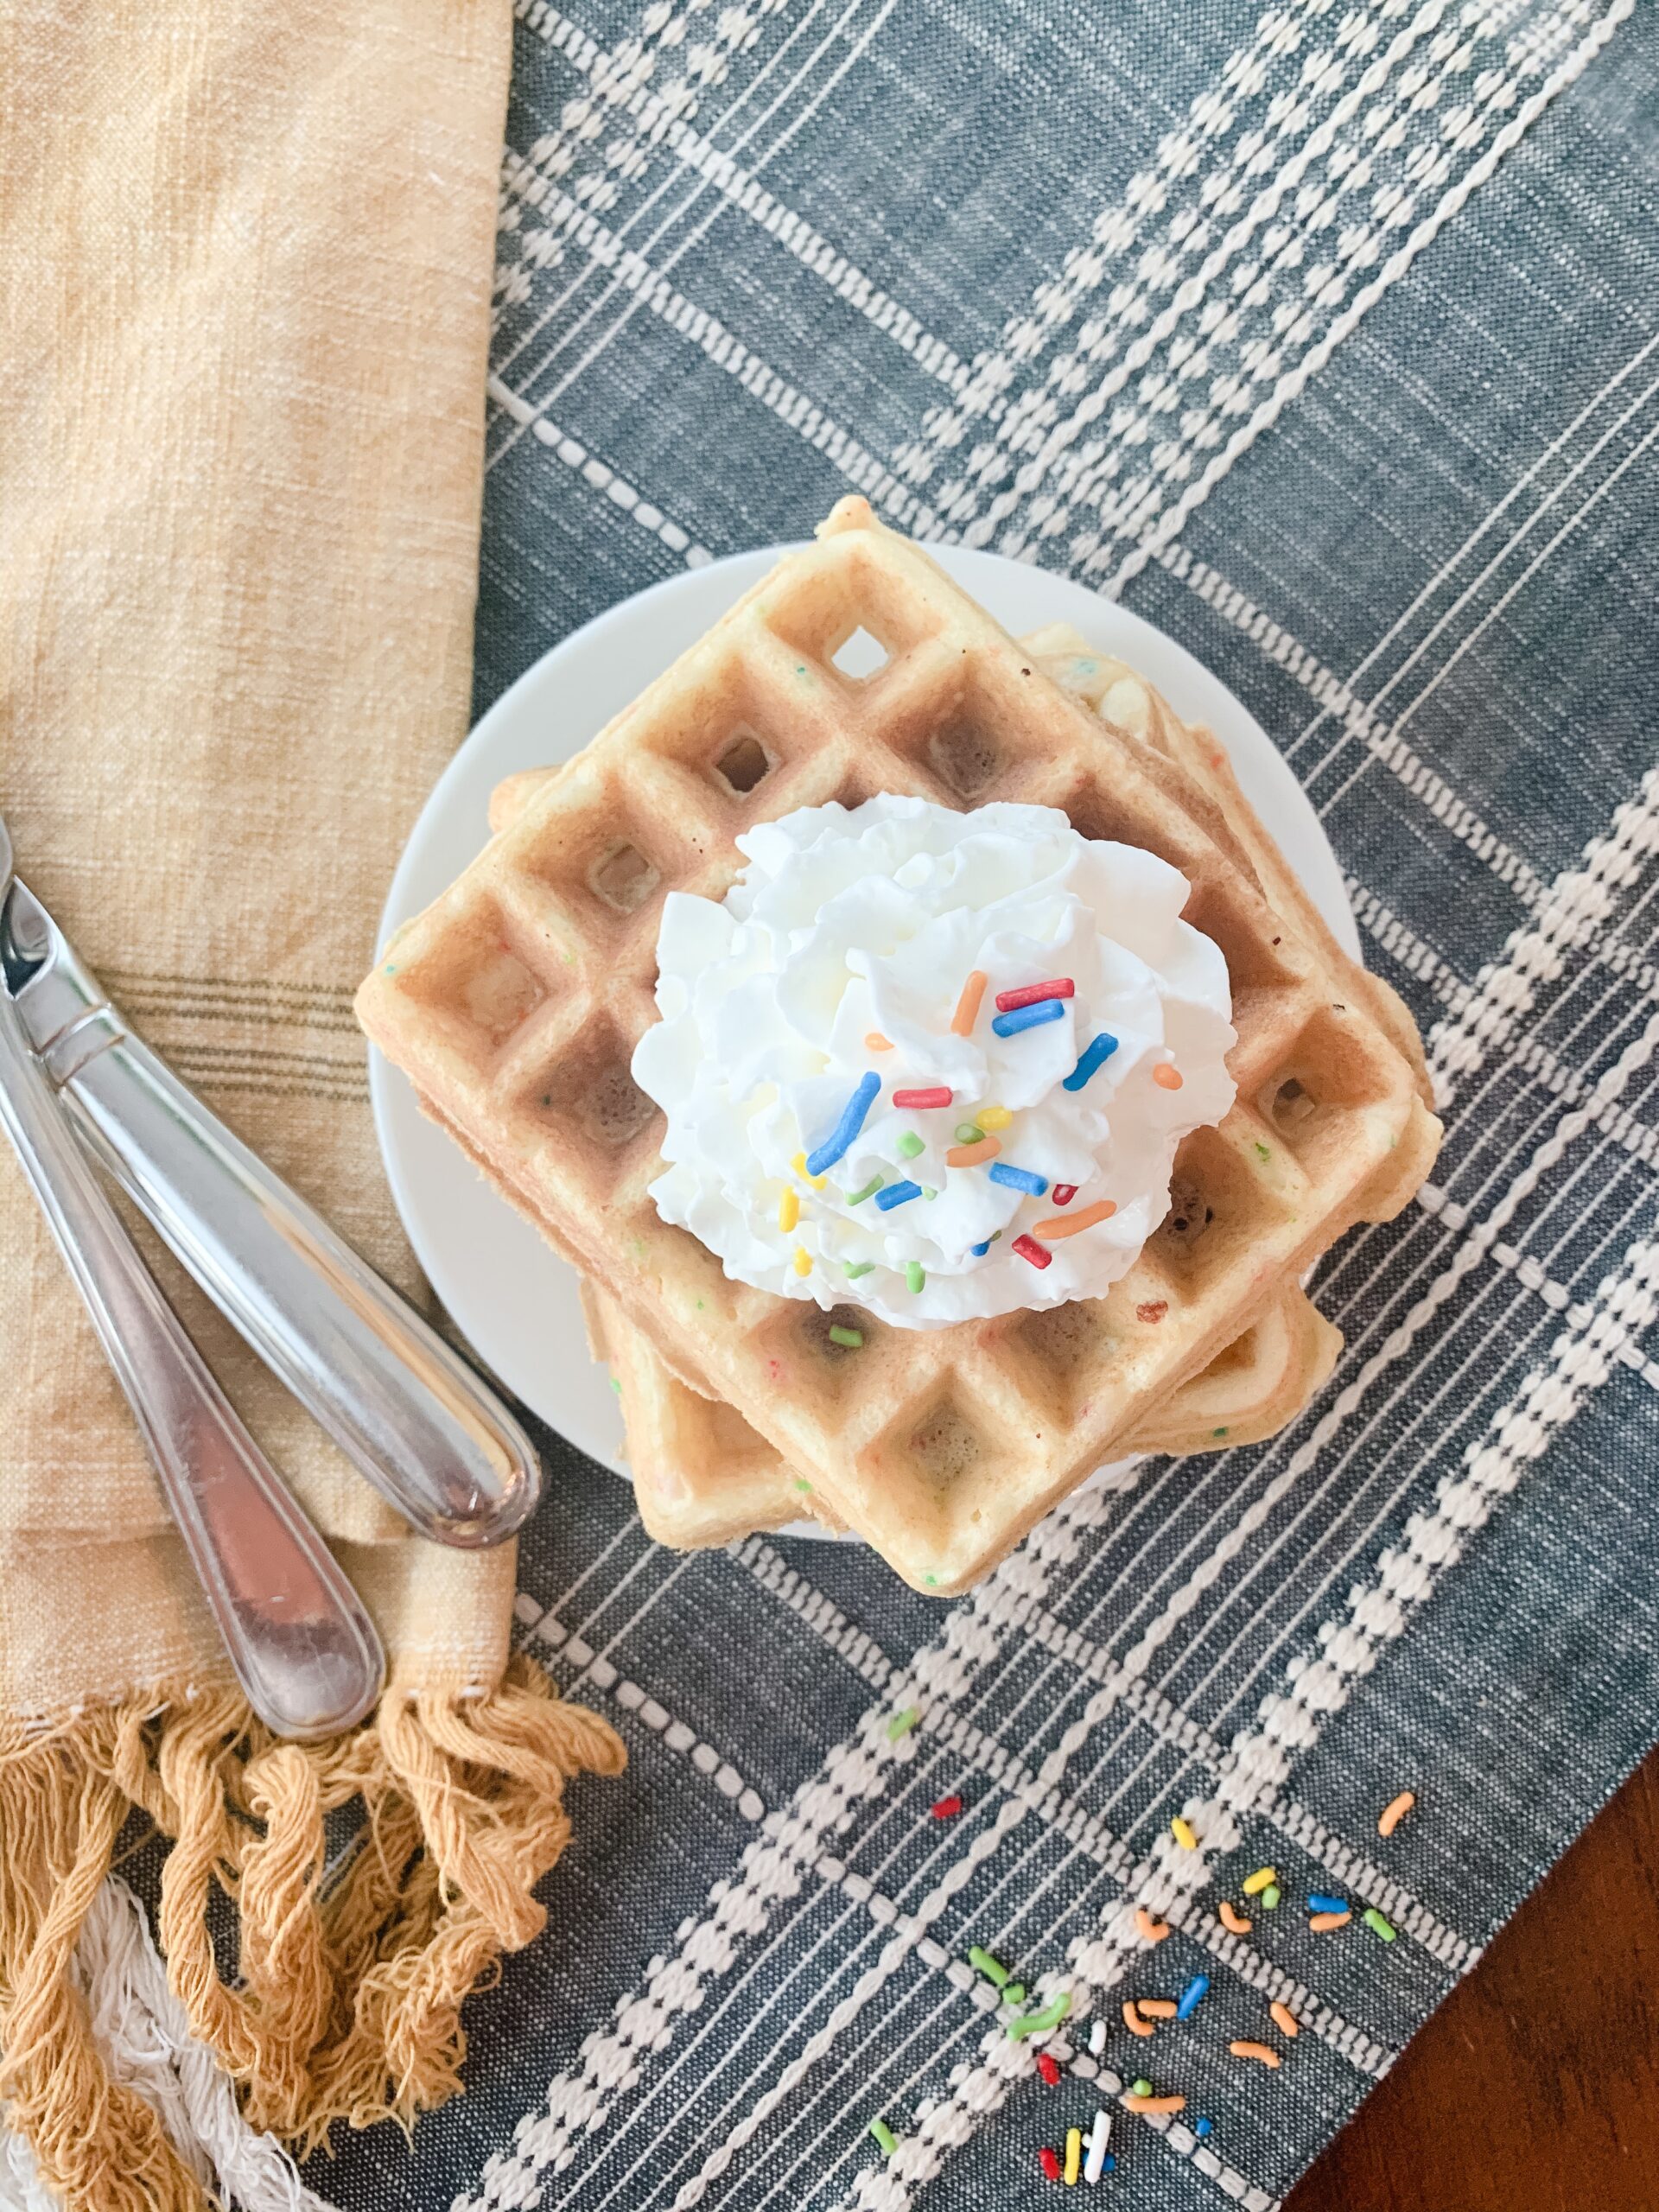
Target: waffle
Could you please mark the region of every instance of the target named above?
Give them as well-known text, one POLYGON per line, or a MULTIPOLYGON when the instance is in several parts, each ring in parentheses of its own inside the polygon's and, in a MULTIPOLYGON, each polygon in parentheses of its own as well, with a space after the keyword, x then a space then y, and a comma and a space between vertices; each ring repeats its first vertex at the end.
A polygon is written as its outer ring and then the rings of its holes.
POLYGON ((1353 1222, 1395 1213, 1427 1173, 1439 1138, 1407 1058, 1361 1001, 1333 999, 1324 957, 1268 905, 1248 854, 1174 760, 1089 714, 925 557, 850 499, 554 778, 434 905, 400 931, 357 999, 362 1025, 489 1175, 645 1334, 670 1375, 734 1407, 822 1499, 918 1587, 947 1592, 968 1586, 1088 1472, 1118 1453, 1160 1401, 1204 1370, 1353 1222), (1104 1299, 920 1332, 885 1330, 860 1309, 776 1298, 727 1279, 715 1257, 652 1205, 660 1117, 627 1074, 632 1045, 651 1020, 658 915, 669 887, 721 899, 742 864, 732 839, 753 821, 835 799, 855 805, 880 790, 963 807, 996 798, 1059 806, 1082 834, 1144 846, 1177 867, 1192 887, 1185 915, 1221 945, 1233 983, 1237 1101, 1223 1123, 1185 1140, 1176 1172, 1198 1197, 1199 1236, 1158 1231, 1104 1299), (861 628, 887 657, 867 678, 843 675, 835 656, 861 628), (864 1330, 855 1355, 830 1343, 837 1322, 864 1330))
MULTIPOLYGON (((619 1385, 628 1458, 642 1519, 653 1538, 680 1549, 715 1546, 760 1529, 777 1529, 814 1511, 818 1496, 732 1408, 690 1389, 668 1372, 645 1335, 613 1303, 583 1283, 590 1347, 619 1385)), ((1161 695, 1127 664, 1093 651, 1071 626, 1054 624, 1020 641, 1046 674, 1089 703, 1095 713, 1179 764, 1216 806, 1222 828, 1245 854, 1279 912, 1294 903, 1306 923, 1304 935, 1322 950, 1332 975, 1364 1000, 1375 982, 1344 953, 1244 798, 1224 751, 1208 731, 1183 725, 1161 695)), ((1173 1392, 1126 1444, 1125 1450, 1184 1455, 1262 1441, 1295 1416, 1329 1376, 1342 1340, 1297 1288, 1288 1288, 1198 1376, 1173 1392)), ((543 767, 506 778, 491 796, 492 831, 505 830, 556 769, 543 767)), ((1387 986, 1375 986, 1383 1002, 1398 1007, 1421 1069, 1415 1029, 1387 986)))
MULTIPOLYGON (((758 1529, 775 1529, 810 1515, 833 1529, 839 1525, 817 1493, 732 1407, 689 1389, 669 1373, 645 1336, 613 1301, 583 1284, 591 1351, 609 1364, 619 1390, 636 1502, 646 1530, 658 1541, 682 1550, 718 1546, 758 1529)), ((1122 1451, 1180 1454, 1258 1442, 1274 1433, 1303 1407, 1329 1376, 1342 1339, 1299 1290, 1282 1291, 1253 1325, 1194 1379, 1175 1389, 1122 1451)))

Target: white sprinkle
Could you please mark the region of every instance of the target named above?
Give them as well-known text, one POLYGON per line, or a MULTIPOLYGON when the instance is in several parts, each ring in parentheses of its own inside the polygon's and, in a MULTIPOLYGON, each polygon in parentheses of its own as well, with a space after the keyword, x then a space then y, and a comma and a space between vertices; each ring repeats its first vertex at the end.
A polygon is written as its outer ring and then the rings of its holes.
POLYGON ((1107 2037, 1107 2024, 1103 2018, 1097 2018, 1091 2025, 1089 2047, 1091 2054, 1098 2057, 1104 2050, 1107 2037))
POLYGON ((1089 2143, 1084 2178, 1090 2183, 1096 2183, 1101 2178, 1110 2134, 1111 2120, 1104 2107, 1097 2109, 1089 2143))

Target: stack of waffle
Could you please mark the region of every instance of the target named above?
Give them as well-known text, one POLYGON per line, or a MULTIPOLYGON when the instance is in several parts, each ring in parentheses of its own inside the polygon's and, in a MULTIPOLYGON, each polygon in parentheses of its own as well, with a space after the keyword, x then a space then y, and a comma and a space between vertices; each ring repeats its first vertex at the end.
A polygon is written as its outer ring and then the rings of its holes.
POLYGON ((498 792, 493 842, 443 897, 400 931, 358 996, 362 1024, 485 1173, 588 1278, 594 1344, 616 1373, 642 1515, 665 1542, 708 1544, 810 1513, 864 1537, 915 1587, 945 1595, 970 1585, 1093 1469, 1133 1448, 1185 1452, 1262 1438, 1295 1414, 1328 1373, 1338 1341, 1300 1288, 1305 1273, 1351 1224, 1396 1213, 1426 1176, 1438 1142, 1414 1030, 1399 1000, 1342 953, 1243 798, 1214 740, 1180 723, 1148 685, 1061 631, 1017 644, 912 545, 850 499, 569 764, 498 792), (1219 1127, 1194 1131, 1178 1153, 1169 1216, 1105 1298, 919 1332, 887 1329, 861 1309, 779 1298, 728 1280, 715 1257, 653 1207, 661 1118, 627 1072, 634 1042, 652 1020, 658 918, 670 887, 721 899, 743 864, 733 840, 753 822, 833 800, 854 806, 880 791, 909 792, 960 809, 1000 799, 1060 807, 1082 834, 1146 847, 1174 865, 1192 886, 1185 918, 1220 944, 1232 982, 1236 1102, 1219 1127), (862 629, 887 655, 874 675, 847 677, 836 656, 862 629))

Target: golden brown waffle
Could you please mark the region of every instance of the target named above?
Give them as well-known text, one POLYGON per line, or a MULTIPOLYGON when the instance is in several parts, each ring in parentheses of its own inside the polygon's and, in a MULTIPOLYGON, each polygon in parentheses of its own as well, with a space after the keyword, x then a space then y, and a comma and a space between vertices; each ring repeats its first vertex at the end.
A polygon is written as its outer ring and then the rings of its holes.
MULTIPOLYGON (((732 1407, 692 1391, 669 1373, 645 1336, 614 1303, 583 1284, 592 1352, 610 1365, 618 1389, 636 1502, 646 1530, 658 1541, 683 1550, 715 1546, 758 1529, 774 1529, 810 1516, 837 1527, 810 1485, 732 1407)), ((1300 1409, 1329 1376, 1342 1339, 1299 1290, 1285 1290, 1235 1343, 1150 1414, 1145 1428, 1124 1441, 1123 1452, 1189 1453, 1258 1442, 1274 1433, 1300 1409)))
POLYGON ((1153 1406, 1203 1369, 1352 1222, 1396 1212, 1427 1171, 1439 1136, 1402 1052, 1355 997, 1333 1001, 1323 958, 1266 905, 1249 863, 1199 826, 1215 810, 1169 760, 1087 714, 931 562, 854 499, 841 502, 813 546, 787 557, 531 800, 439 901, 402 930, 358 996, 362 1024, 496 1183, 644 1330, 671 1372, 734 1407, 842 1518, 919 1588, 950 1592, 969 1585, 1090 1470, 1119 1452, 1153 1406), (658 912, 668 887, 721 898, 741 865, 732 838, 752 821, 834 799, 855 804, 879 791, 909 792, 960 807, 997 798, 1060 806, 1081 833, 1147 847, 1180 869, 1193 887, 1185 915, 1220 944, 1233 982, 1237 1102, 1219 1128, 1198 1130, 1181 1147, 1176 1172, 1199 1197, 1198 1237, 1160 1230, 1104 1300, 920 1332, 887 1331, 859 1309, 779 1299, 727 1280, 716 1259, 652 1205, 660 1118, 627 1073, 633 1043, 651 1020, 658 912), (847 677, 834 656, 862 627, 888 656, 868 679, 847 677), (838 1322, 863 1329, 863 1349, 844 1356, 827 1333, 838 1322))

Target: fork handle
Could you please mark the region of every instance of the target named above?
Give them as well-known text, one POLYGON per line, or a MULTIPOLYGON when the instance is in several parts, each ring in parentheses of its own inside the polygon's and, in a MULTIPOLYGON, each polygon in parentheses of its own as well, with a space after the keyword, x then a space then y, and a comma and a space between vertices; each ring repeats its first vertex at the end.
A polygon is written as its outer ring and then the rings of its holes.
POLYGON ((350 1727, 373 1707, 384 1677, 385 1655, 376 1630, 359 1598, 216 1384, 129 1237, 29 1049, 15 1002, 0 982, 0 1114, 137 1421, 241 1685, 257 1714, 279 1737, 311 1740, 350 1727))

